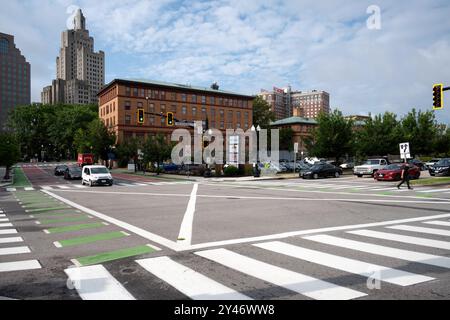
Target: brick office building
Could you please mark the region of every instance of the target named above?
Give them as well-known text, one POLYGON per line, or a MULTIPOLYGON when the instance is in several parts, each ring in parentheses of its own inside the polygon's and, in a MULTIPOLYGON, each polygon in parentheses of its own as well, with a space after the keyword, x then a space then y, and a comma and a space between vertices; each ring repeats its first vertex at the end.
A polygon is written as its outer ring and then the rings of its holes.
POLYGON ((209 127, 224 130, 241 128, 245 131, 252 126, 252 107, 253 97, 217 89, 199 87, 154 81, 128 80, 116 79, 109 83, 98 93, 99 101, 99 115, 109 129, 114 130, 119 143, 129 138, 134 137, 144 139, 162 132, 170 142, 170 135, 174 129, 183 128, 182 126, 167 127, 165 118, 157 115, 145 114, 143 125, 138 123, 137 110, 142 107, 148 113, 165 115, 169 112, 173 112, 175 119, 181 121, 204 120, 208 119, 209 127))
POLYGON ((293 115, 296 116, 309 118, 316 119, 321 112, 326 113, 330 113, 330 96, 328 92, 322 91, 313 90, 308 92, 296 91, 291 93, 292 101, 293 115))

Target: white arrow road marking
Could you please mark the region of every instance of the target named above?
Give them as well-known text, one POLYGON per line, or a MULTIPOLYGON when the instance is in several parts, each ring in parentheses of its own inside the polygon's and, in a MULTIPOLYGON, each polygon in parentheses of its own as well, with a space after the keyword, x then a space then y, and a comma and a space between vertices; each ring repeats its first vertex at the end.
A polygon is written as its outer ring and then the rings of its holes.
POLYGON ((198 188, 198 184, 196 182, 193 187, 184 217, 181 225, 177 243, 189 246, 191 245, 192 237, 192 232, 196 201, 198 188))

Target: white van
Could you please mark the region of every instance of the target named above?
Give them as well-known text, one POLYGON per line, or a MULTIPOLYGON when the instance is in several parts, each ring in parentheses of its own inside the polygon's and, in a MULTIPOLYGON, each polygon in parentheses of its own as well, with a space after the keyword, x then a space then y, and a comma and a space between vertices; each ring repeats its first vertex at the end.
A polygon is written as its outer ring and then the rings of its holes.
POLYGON ((106 185, 113 186, 113 179, 109 171, 105 166, 90 165, 83 167, 82 176, 82 185, 88 184, 89 186, 98 185, 106 185))

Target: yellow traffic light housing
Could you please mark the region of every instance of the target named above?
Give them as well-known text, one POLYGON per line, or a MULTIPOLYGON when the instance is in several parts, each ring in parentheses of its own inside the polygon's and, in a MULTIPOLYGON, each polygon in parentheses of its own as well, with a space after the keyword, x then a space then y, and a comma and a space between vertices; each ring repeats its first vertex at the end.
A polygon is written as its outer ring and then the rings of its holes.
POLYGON ((433 87, 433 110, 439 110, 443 109, 443 84, 435 84, 433 87))
POLYGON ((175 124, 174 117, 172 112, 168 112, 166 118, 166 122, 167 126, 174 126, 175 124))
POLYGON ((137 116, 137 123, 140 124, 144 124, 144 109, 138 109, 137 116))

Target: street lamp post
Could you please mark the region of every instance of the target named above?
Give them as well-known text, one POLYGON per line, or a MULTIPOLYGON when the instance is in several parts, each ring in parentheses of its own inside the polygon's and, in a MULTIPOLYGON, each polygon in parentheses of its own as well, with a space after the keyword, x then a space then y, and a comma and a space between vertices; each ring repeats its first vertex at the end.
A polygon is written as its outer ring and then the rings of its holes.
POLYGON ((45 151, 44 150, 44 146, 42 143, 41 148, 41 162, 44 162, 45 151))
POLYGON ((253 124, 250 130, 254 132, 256 130, 257 142, 257 156, 256 160, 254 176, 257 177, 261 176, 260 175, 259 168, 259 133, 261 130, 261 129, 260 125, 257 125, 256 129, 255 127, 253 124))

